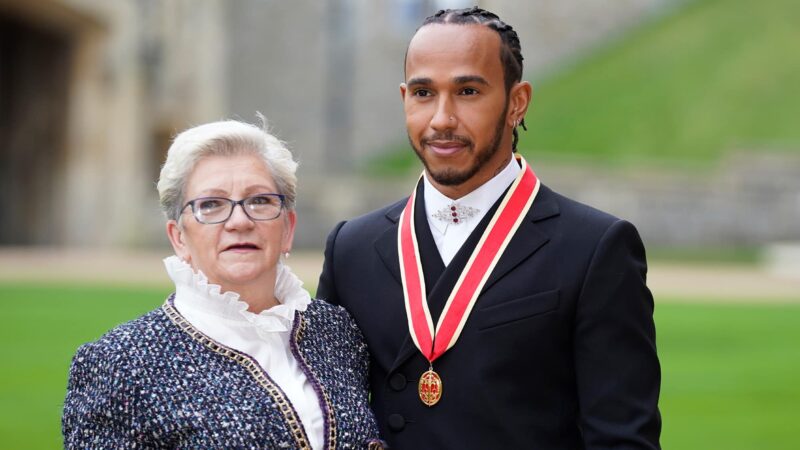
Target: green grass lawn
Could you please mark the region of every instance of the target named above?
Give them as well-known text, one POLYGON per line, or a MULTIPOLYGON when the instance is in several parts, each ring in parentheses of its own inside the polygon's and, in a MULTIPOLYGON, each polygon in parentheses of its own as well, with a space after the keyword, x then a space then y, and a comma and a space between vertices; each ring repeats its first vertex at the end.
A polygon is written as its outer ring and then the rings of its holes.
POLYGON ((700 304, 660 304, 656 313, 659 352, 662 364, 662 396, 660 404, 664 420, 663 445, 665 449, 797 449, 796 424, 800 419, 800 327, 800 303, 786 306, 700 304))
MULTIPOLYGON (((533 162, 538 158, 576 160, 609 164, 709 164, 731 150, 777 150, 800 151, 800 128, 796 123, 800 113, 800 53, 797 49, 800 38, 800 4, 795 0, 687 0, 684 5, 631 31, 542 79, 532 80, 534 95, 526 120, 528 132, 521 131, 520 152, 533 162)), ((398 142, 377 159, 370 170, 386 173, 406 173, 412 165, 415 172, 420 167, 406 142, 398 142)))
POLYGON ((67 373, 72 356, 80 344, 96 339, 109 328, 124 322, 160 305, 170 292, 170 287, 145 289, 115 287, 27 285, 0 283, 0 315, 4 325, 0 330, 0 398, 0 447, 8 449, 55 449, 61 447, 60 418, 66 387, 67 373))
MULTIPOLYGON (((752 306, 661 302, 657 309, 658 345, 663 368, 662 411, 664 419, 663 446, 668 449, 796 449, 795 423, 800 422, 800 345, 800 304, 757 306, 755 298, 752 306)), ((140 289, 119 287, 43 285, 0 283, 0 312, 4 325, 0 330, 0 350, 3 356, 0 374, 0 438, 3 448, 24 449, 60 448, 60 418, 70 357, 81 343, 95 339, 108 329, 160 305, 170 291, 169 287, 140 289)))

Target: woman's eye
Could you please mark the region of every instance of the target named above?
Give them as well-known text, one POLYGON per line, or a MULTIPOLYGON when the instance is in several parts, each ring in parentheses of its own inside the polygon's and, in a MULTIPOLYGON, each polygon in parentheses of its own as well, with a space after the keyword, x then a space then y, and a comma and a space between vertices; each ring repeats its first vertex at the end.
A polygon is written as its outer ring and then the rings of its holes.
POLYGON ((197 206, 202 210, 207 211, 217 209, 223 207, 223 202, 218 199, 204 199, 199 201, 197 206))
POLYGON ((251 197, 248 203, 254 206, 261 206, 276 205, 279 203, 279 199, 274 196, 270 196, 265 195, 259 196, 251 197))

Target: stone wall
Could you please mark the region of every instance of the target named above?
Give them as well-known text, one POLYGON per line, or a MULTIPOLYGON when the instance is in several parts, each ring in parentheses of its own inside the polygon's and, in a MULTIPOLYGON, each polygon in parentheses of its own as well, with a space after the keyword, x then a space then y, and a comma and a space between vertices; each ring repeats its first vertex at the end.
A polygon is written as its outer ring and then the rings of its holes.
MULTIPOLYGON (((301 160, 299 197, 300 227, 296 240, 301 247, 319 246, 336 221, 363 213, 408 194, 413 178, 394 180, 357 177, 360 164, 393 145, 405 145, 404 122, 398 88, 405 48, 420 20, 440 6, 458 1, 410 0, 299 0, 292 2, 253 0, 123 0, 55 0, 47 2, 0 0, 0 15, 63 33, 72 49, 64 125, 63 163, 51 172, 56 208, 30 227, 46 230, 36 243, 75 246, 115 246, 164 245, 163 220, 158 209, 154 183, 167 144, 174 133, 191 125, 231 116, 253 121, 257 110, 266 113, 278 135, 287 141, 301 160)), ((649 242, 680 245, 754 243, 798 237, 799 164, 788 155, 743 152, 727 160, 708 177, 705 171, 640 169, 633 171, 539 162, 536 169, 547 184, 571 196, 633 220, 649 242), (594 183, 585 184, 590 173, 594 183)), ((667 13, 682 0, 531 0, 488 0, 477 3, 499 13, 519 31, 528 75, 535 77, 572 60, 656 15, 667 13)), ((43 204, 32 200, 25 208, 43 204)))
MULTIPOLYGON (((567 164, 544 161, 530 161, 538 176, 552 189, 567 196, 630 221, 636 225, 647 245, 660 246, 695 247, 755 246, 780 241, 800 240, 800 154, 788 152, 742 151, 733 154, 710 171, 706 168, 614 168, 594 166, 578 162, 567 164)), ((416 177, 400 179, 386 179, 342 178, 327 185, 320 180, 311 180, 307 189, 328 194, 323 197, 301 197, 301 205, 317 204, 310 208, 314 213, 301 215, 298 238, 306 247, 323 245, 325 236, 337 221, 356 216, 408 195, 416 177)))
POLYGON ((551 185, 565 194, 629 220, 636 224, 645 240, 650 244, 677 246, 748 246, 759 245, 774 241, 800 239, 800 154, 756 151, 733 153, 711 171, 691 169, 654 169, 598 171, 580 167, 555 169, 546 177, 553 179, 551 185))

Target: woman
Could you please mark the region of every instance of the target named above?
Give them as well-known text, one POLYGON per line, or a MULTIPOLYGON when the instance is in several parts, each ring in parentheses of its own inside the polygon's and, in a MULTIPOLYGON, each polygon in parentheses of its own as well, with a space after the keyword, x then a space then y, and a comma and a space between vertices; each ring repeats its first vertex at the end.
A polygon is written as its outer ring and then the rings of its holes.
POLYGON ((230 120, 198 126, 179 134, 170 148, 158 182, 160 201, 167 218, 166 231, 176 255, 163 260, 176 289, 161 308, 112 330, 97 341, 80 347, 71 366, 63 419, 63 430, 66 448, 315 448, 381 448, 375 421, 368 407, 366 347, 355 324, 342 308, 311 300, 298 279, 280 259, 291 250, 295 221, 295 163, 282 142, 256 126, 230 120))

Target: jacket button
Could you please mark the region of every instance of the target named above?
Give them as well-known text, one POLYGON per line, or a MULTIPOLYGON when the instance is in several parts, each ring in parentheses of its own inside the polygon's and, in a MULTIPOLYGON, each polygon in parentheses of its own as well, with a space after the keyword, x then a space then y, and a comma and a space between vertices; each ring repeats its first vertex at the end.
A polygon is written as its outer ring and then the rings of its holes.
POLYGON ((400 431, 404 429, 406 422, 405 418, 399 414, 392 414, 388 416, 387 424, 391 431, 400 431))
POLYGON ((401 373, 396 373, 390 377, 389 384, 392 389, 396 391, 400 391, 404 389, 407 383, 406 377, 401 373))
POLYGON ((383 441, 377 440, 371 440, 368 445, 368 450, 384 450, 388 447, 385 447, 385 443, 383 441))

